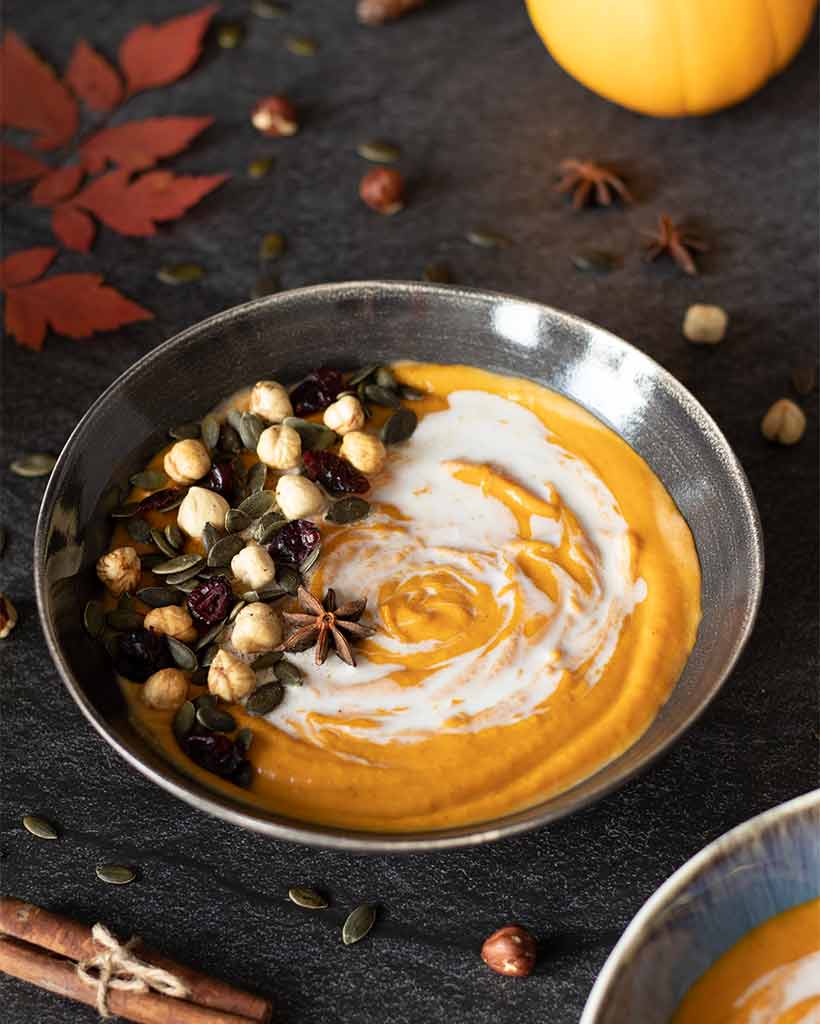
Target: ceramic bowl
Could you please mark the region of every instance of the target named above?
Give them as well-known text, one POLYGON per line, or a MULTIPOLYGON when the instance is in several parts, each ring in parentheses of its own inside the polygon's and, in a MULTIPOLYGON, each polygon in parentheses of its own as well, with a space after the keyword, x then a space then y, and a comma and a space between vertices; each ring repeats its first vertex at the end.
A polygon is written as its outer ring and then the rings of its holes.
POLYGON ((636 915, 605 964, 588 999, 580 1024, 668 1024, 692 984, 747 932, 777 914, 820 896, 820 789, 776 807, 736 827, 698 853, 666 881, 636 915))
POLYGON ((752 628, 760 597, 763 569, 762 542, 754 500, 741 467, 715 423, 677 381, 645 355, 601 328, 553 309, 507 296, 453 287, 411 283, 365 282, 316 286, 268 297, 219 314, 177 335, 139 360, 92 405, 69 439, 47 484, 35 540, 35 579, 45 638, 62 678, 84 714, 112 747, 155 783, 201 809, 275 837, 329 847, 377 851, 436 849, 483 842, 537 827, 587 805, 630 778, 673 743, 711 700, 732 668, 752 628), (535 379, 575 400, 620 434, 649 463, 673 496, 694 534, 703 571, 703 619, 695 649, 667 704, 649 729, 632 748, 566 793, 500 819, 445 831, 414 834, 356 833, 285 819, 219 796, 183 776, 152 752, 130 727, 106 656, 82 629, 82 608, 95 589, 94 563, 107 546, 111 526, 107 518, 128 478, 163 442, 168 424, 198 418, 225 395, 264 376, 293 381, 321 362, 347 367, 402 358, 468 364, 535 379))

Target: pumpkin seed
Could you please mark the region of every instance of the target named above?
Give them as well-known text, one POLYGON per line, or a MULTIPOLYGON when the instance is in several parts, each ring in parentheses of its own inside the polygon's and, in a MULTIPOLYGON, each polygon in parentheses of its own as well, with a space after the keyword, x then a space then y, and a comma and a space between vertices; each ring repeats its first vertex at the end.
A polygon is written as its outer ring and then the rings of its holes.
POLYGON ((506 236, 484 228, 477 228, 467 232, 466 237, 467 241, 476 246, 484 248, 506 248, 511 244, 511 240, 506 236))
POLYGON ((315 56, 319 48, 315 40, 305 37, 291 37, 286 40, 286 46, 289 52, 295 55, 305 57, 315 56))
POLYGON ((233 783, 242 788, 248 788, 252 783, 254 776, 254 771, 253 766, 249 761, 245 760, 241 764, 232 778, 233 783))
POLYGON ((216 448, 219 441, 221 427, 219 422, 213 415, 207 415, 201 422, 200 426, 201 442, 211 451, 216 448))
POLYGON ((218 577, 224 577, 228 582, 233 583, 233 577, 229 570, 225 567, 206 567, 200 570, 199 575, 203 579, 212 579, 218 577))
POLYGON ((194 726, 196 718, 196 709, 192 701, 188 700, 181 705, 175 714, 172 723, 172 729, 174 734, 178 741, 184 740, 190 733, 194 726))
POLYGON ((247 700, 245 710, 250 714, 256 716, 263 716, 269 714, 280 704, 284 697, 284 688, 279 681, 266 684, 258 688, 247 700))
POLYGON ((126 528, 129 535, 133 540, 139 543, 150 543, 151 537, 151 528, 145 520, 138 516, 134 516, 128 520, 126 528))
POLYGON ((270 173, 274 162, 272 157, 266 157, 264 158, 257 158, 249 162, 247 172, 249 177, 255 179, 259 179, 266 176, 270 173))
POLYGON ((252 745, 253 739, 253 731, 247 727, 242 727, 237 733, 234 742, 241 752, 246 754, 252 745))
POLYGON ((366 384, 364 388, 364 395, 367 400, 377 405, 385 406, 397 409, 401 408, 401 402, 398 396, 394 391, 374 383, 375 384, 366 384))
POLYGON ((221 449, 228 453, 237 453, 241 451, 242 445, 238 432, 230 423, 224 423, 221 428, 219 445, 221 449))
POLYGON ((124 632, 142 628, 144 617, 142 614, 128 610, 115 609, 107 613, 106 618, 106 623, 111 629, 124 632))
POLYGON ((327 521, 337 524, 345 524, 355 522, 366 517, 370 513, 371 507, 367 501, 355 496, 348 496, 333 503, 327 512, 325 517, 327 521))
POLYGON ((400 149, 396 146, 388 142, 381 140, 369 140, 359 143, 356 148, 356 151, 359 156, 369 161, 379 163, 392 163, 398 160, 401 154, 400 149))
POLYGON ((174 586, 176 590, 185 594, 190 594, 201 584, 197 574, 190 579, 175 583, 174 586))
POLYGON ((130 479, 131 486, 142 490, 151 491, 158 490, 166 486, 168 479, 164 472, 157 470, 150 469, 134 474, 130 479))
POLYGON ((424 280, 434 283, 448 284, 453 283, 453 276, 450 267, 446 262, 440 261, 434 261, 426 265, 423 272, 423 276, 424 280))
POLYGON ((232 49, 237 47, 242 40, 243 35, 243 31, 241 26, 237 24, 225 24, 220 26, 217 32, 217 41, 219 46, 224 49, 232 49))
POLYGON ((164 534, 166 539, 171 546, 178 551, 184 545, 184 537, 177 525, 172 523, 167 525, 164 530, 164 534))
POLYGON ((345 945, 351 945, 361 940, 369 933, 376 919, 376 912, 374 907, 368 904, 362 904, 349 914, 342 928, 342 940, 345 945))
POLYGON ((102 603, 95 600, 91 600, 86 603, 84 610, 83 618, 85 629, 92 638, 99 639, 103 634, 105 627, 105 615, 102 603))
POLYGON ((183 572, 185 570, 191 569, 195 566, 199 567, 204 566, 205 561, 200 555, 193 553, 189 553, 176 556, 154 567, 153 572, 158 575, 166 575, 183 572))
POLYGON ((195 579, 198 575, 199 571, 199 567, 195 566, 193 567, 176 573, 170 574, 165 577, 165 581, 167 585, 177 587, 195 579))
POLYGON ((235 429, 238 431, 243 413, 241 410, 232 408, 227 412, 226 417, 227 422, 235 429))
POLYGON ((337 443, 340 439, 336 432, 319 423, 315 423, 296 417, 286 417, 283 421, 283 425, 289 426, 296 430, 300 437, 303 450, 323 450, 331 447, 337 443))
POLYGON ((235 620, 239 613, 247 602, 242 598, 236 603, 227 618, 226 622, 229 623, 235 620))
POLYGON ((195 645, 195 650, 200 650, 217 640, 224 628, 227 620, 225 619, 211 627, 205 634, 199 638, 195 645))
POLYGON ((589 249, 580 252, 571 257, 573 264, 578 271, 605 273, 614 270, 618 265, 618 257, 614 254, 605 250, 589 249))
POLYGON ((214 660, 220 649, 219 644, 212 644, 206 648, 200 659, 200 666, 203 667, 208 668, 214 660))
POLYGON ((299 571, 304 578, 314 566, 319 557, 322 545, 318 544, 306 557, 299 566, 299 571))
POLYGON ((371 364, 353 373, 347 381, 348 388, 354 388, 374 374, 379 368, 379 364, 371 364))
POLYGON ((376 385, 390 391, 395 393, 398 383, 395 376, 390 368, 385 366, 380 366, 375 373, 375 381, 376 385))
POLYGON ((118 597, 117 608, 121 610, 134 612, 138 611, 136 599, 131 594, 124 592, 118 597))
POLYGON ((278 682, 284 685, 291 686, 301 686, 303 681, 302 671, 296 665, 289 661, 282 660, 274 665, 274 674, 278 682))
POLYGON ((271 668, 283 659, 283 653, 279 651, 270 651, 259 656, 251 662, 251 668, 256 672, 271 668))
POLYGON ((277 568, 276 579, 278 584, 288 595, 295 596, 301 583, 301 578, 297 569, 287 565, 281 565, 277 568))
POLYGON ((255 590, 245 591, 241 596, 243 602, 250 604, 251 603, 257 603, 260 599, 258 592, 255 590))
POLYGON ((381 430, 381 439, 385 445, 397 444, 408 440, 414 432, 418 423, 417 414, 411 410, 402 408, 394 413, 385 423, 381 430))
POLYGON ((281 279, 278 274, 272 272, 259 275, 256 280, 250 294, 251 299, 258 299, 278 292, 282 290, 281 279))
POLYGON ((203 528, 202 534, 201 538, 206 556, 222 535, 219 530, 208 521, 203 528))
POLYGON ((325 909, 329 906, 328 901, 315 890, 311 888, 301 887, 293 887, 288 890, 288 896, 291 901, 304 909, 315 910, 325 909))
POLYGON ((264 490, 252 494, 248 497, 240 504, 239 509, 246 516, 251 520, 256 519, 269 512, 275 503, 275 496, 273 492, 264 490))
POLYGON ((166 636, 166 641, 172 658, 177 667, 185 671, 191 672, 195 671, 198 666, 198 660, 196 655, 193 650, 184 643, 171 636, 166 636))
POLYGON ((244 512, 239 509, 229 509, 225 521, 225 528, 228 534, 240 533, 249 527, 252 520, 244 512))
POLYGON ((123 865, 107 864, 101 864, 96 866, 96 875, 102 881, 109 884, 122 885, 132 882, 136 877, 135 871, 129 867, 123 865))
POLYGON ((272 232, 267 234, 262 238, 259 249, 259 257, 260 261, 267 261, 277 259, 284 253, 286 244, 284 236, 278 232, 272 232))
POLYGON ((178 285, 197 281, 204 276, 205 270, 201 265, 191 262, 183 262, 175 264, 168 264, 160 267, 156 274, 157 279, 167 285, 178 285))
POLYGON ((267 479, 267 466, 261 462, 257 462, 249 469, 246 485, 250 494, 254 494, 263 490, 267 479))
POLYGON ((187 422, 171 428, 168 432, 170 437, 176 440, 199 439, 201 435, 201 428, 199 423, 193 422, 187 422))
POLYGON ((128 502, 119 506, 109 513, 111 518, 129 518, 135 515, 139 508, 139 502, 128 502))
POLYGON ((266 425, 265 421, 254 413, 246 412, 241 415, 239 430, 240 437, 245 448, 255 452, 258 444, 259 438, 266 425))
POLYGON ((215 706, 205 706, 199 708, 196 713, 197 722, 205 728, 213 732, 230 732, 236 729, 236 722, 232 715, 226 711, 215 706))
POLYGON ((245 540, 238 534, 229 534, 229 535, 217 541, 209 551, 207 563, 209 567, 219 567, 229 565, 234 556, 238 554, 245 546, 245 540))
POLYGON ((167 540, 163 531, 159 529, 155 528, 150 530, 150 537, 153 544, 168 558, 174 558, 178 553, 174 547, 167 540))
POLYGON ((150 607, 155 608, 165 607, 178 604, 180 599, 178 591, 169 586, 144 587, 136 593, 137 598, 150 607))
POLYGON ((208 692, 203 694, 196 698, 193 702, 197 710, 200 708, 208 706, 212 707, 216 706, 217 700, 216 696, 208 692))
POLYGON ((426 397, 426 393, 425 392, 413 387, 405 385, 401 385, 399 389, 400 396, 404 399, 413 401, 420 400, 426 397))
POLYGON ((269 512, 260 517, 253 525, 251 532, 252 539, 263 545, 269 543, 276 532, 284 526, 288 522, 281 515, 278 509, 269 512))
POLYGON ((44 476, 50 474, 56 462, 56 457, 47 453, 26 453, 10 463, 10 470, 18 476, 29 478, 44 476))
POLYGON ((54 840, 58 839, 58 833, 54 826, 48 821, 40 816, 28 814, 22 818, 22 823, 25 829, 31 834, 40 839, 47 840, 54 840))
POLYGON ((274 0, 252 0, 251 7, 252 13, 258 17, 265 19, 274 19, 285 15, 289 12, 287 6, 274 0))
POLYGON ((207 682, 209 671, 208 667, 200 666, 191 676, 191 683, 199 686, 203 686, 207 684, 207 682))

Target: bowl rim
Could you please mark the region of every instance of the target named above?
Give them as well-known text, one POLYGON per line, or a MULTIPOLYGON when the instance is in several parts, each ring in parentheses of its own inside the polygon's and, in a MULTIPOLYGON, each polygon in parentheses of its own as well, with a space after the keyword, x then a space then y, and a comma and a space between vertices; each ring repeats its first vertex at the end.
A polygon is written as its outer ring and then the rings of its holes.
POLYGON ((674 902, 697 877, 705 869, 752 841, 769 828, 801 817, 805 812, 820 809, 820 788, 816 788, 768 809, 728 830, 696 853, 663 882, 643 904, 631 921, 608 956, 591 990, 578 1024, 600 1024, 600 1014, 606 1007, 613 986, 638 950, 659 913, 674 902))
POLYGON ((764 570, 764 553, 761 523, 754 495, 743 467, 719 426, 687 388, 650 356, 622 338, 592 322, 543 303, 511 294, 464 286, 374 279, 327 283, 288 290, 228 308, 187 327, 145 353, 116 378, 87 409, 67 439, 48 479, 37 520, 33 548, 34 581, 38 612, 47 647, 64 685, 92 726, 118 754, 152 782, 197 809, 272 838, 325 849, 378 854, 434 851, 479 845, 531 831, 585 809, 648 769, 693 725, 715 697, 734 668, 751 635, 761 604, 764 570), (169 778, 122 744, 89 700, 63 654, 48 609, 45 557, 49 528, 60 493, 62 479, 73 452, 97 412, 117 390, 173 348, 207 327, 224 324, 265 306, 275 314, 276 309, 294 301, 386 293, 413 294, 420 290, 446 301, 479 300, 489 305, 501 302, 517 302, 590 332, 642 361, 685 406, 697 412, 701 424, 720 446, 727 466, 736 481, 752 541, 750 553, 754 564, 748 613, 736 640, 734 652, 700 704, 638 765, 621 769, 567 807, 547 808, 525 820, 497 819, 440 831, 403 833, 353 831, 283 817, 272 818, 197 784, 169 778))

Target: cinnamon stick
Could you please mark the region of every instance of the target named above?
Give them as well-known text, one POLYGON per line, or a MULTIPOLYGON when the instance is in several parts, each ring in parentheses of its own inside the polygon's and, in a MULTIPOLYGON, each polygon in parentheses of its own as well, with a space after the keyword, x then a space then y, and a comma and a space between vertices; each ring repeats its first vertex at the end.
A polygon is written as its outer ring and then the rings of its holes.
MULTIPOLYGON (((92 938, 90 928, 69 918, 45 910, 27 902, 4 896, 0 901, 0 932, 75 961, 80 961, 92 957, 99 951, 92 938)), ((271 1018, 272 1008, 269 1001, 231 986, 194 969, 180 964, 140 943, 133 950, 141 959, 171 972, 189 988, 191 1003, 223 1012, 259 1024, 268 1024, 271 1018)), ((94 990, 77 979, 80 985, 92 992, 92 1003, 94 990)), ((174 1005, 180 1000, 170 1000, 174 1005)))
MULTIPOLYGON (((51 992, 91 1006, 96 1004, 96 987, 86 983, 77 975, 73 961, 57 958, 38 948, 11 938, 0 938, 0 971, 36 985, 51 992)), ((186 1000, 167 997, 152 992, 138 993, 109 988, 106 1004, 112 1013, 139 1024, 248 1024, 248 1018, 191 1003, 186 1000)))

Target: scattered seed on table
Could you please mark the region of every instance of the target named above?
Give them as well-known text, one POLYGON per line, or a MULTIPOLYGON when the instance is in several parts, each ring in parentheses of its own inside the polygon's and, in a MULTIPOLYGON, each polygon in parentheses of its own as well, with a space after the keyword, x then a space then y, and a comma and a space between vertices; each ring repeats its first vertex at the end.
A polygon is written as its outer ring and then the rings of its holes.
POLYGON ((56 828, 48 821, 40 816, 28 814, 23 817, 22 821, 23 825, 28 832, 38 838, 44 840, 55 840, 59 837, 56 828))
POLYGON ((96 874, 99 879, 107 884, 122 885, 132 882, 136 877, 135 871, 129 867, 124 865, 108 864, 101 864, 96 866, 96 874))
POLYGON ((291 887, 288 891, 288 896, 290 900, 298 906, 305 909, 314 910, 324 909, 328 907, 328 902, 322 895, 312 888, 304 887, 291 887))
POLYGON ((29 478, 44 476, 50 474, 56 462, 56 458, 52 455, 47 453, 25 453, 10 463, 10 470, 18 476, 29 478))
POLYGON ((286 40, 286 47, 290 53, 303 57, 310 57, 315 56, 318 51, 318 45, 315 40, 305 37, 291 37, 286 40))
POLYGON ((250 178, 258 179, 267 176, 272 169, 274 161, 272 157, 258 158, 253 160, 249 163, 247 172, 250 178))
POLYGON ((278 232, 272 232, 267 234, 262 238, 259 249, 259 259, 262 261, 267 261, 279 258, 284 252, 286 243, 284 236, 278 232))
POLYGON ((157 278, 163 283, 171 285, 177 285, 194 282, 202 278, 205 272, 203 267, 198 264, 190 262, 163 266, 156 273, 157 278))
POLYGON ((351 945, 361 940, 369 933, 376 919, 376 912, 374 907, 368 904, 362 904, 349 914, 342 928, 342 940, 345 945, 351 945))

